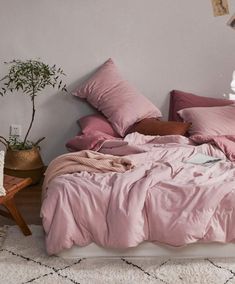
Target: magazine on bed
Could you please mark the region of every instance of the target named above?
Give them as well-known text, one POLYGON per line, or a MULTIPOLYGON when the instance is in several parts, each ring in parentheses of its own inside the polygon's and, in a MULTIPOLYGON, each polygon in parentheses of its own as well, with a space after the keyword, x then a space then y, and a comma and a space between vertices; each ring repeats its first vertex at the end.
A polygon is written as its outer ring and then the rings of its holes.
POLYGON ((222 160, 221 158, 215 157, 201 153, 196 153, 196 154, 188 159, 187 159, 183 162, 189 163, 201 165, 208 166, 210 166, 217 162, 222 160))

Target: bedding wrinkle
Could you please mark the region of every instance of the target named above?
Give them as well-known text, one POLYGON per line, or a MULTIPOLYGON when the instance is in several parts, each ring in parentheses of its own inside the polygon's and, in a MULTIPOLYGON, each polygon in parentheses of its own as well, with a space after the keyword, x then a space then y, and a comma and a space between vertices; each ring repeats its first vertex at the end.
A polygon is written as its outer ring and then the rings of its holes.
POLYGON ((230 161, 235 161, 235 135, 194 135, 190 137, 191 140, 198 144, 206 143, 209 145, 214 145, 223 152, 230 161))
POLYGON ((119 172, 121 173, 134 168, 134 164, 130 160, 126 158, 122 158, 110 155, 108 155, 88 150, 77 152, 62 155, 53 160, 49 165, 45 173, 43 188, 44 193, 51 180, 58 176, 65 174, 69 174, 77 172, 85 171, 90 172, 119 172))
MULTIPOLYGON (((217 147, 209 144, 203 144, 198 146, 190 144, 189 139, 176 136, 172 137, 150 137, 135 133, 132 133, 125 138, 129 145, 140 149, 142 153, 122 156, 132 165, 136 166, 130 170, 126 169, 122 172, 107 171, 93 172, 83 171, 57 176, 51 180, 48 186, 46 197, 43 201, 41 213, 46 234, 46 249, 49 254, 59 253, 63 248, 68 248, 74 245, 85 246, 93 242, 103 247, 123 249, 136 246, 145 241, 151 241, 155 243, 162 243, 177 247, 196 242, 235 242, 235 167, 217 147), (222 159, 211 166, 195 165, 184 161, 196 153, 201 153, 222 159)), ((111 148, 109 155, 113 152, 111 148)))
POLYGON ((233 222, 233 221, 235 217, 234 203, 235 194, 234 189, 224 197, 219 204, 205 230, 203 241, 208 241, 208 239, 217 237, 217 241, 222 242, 234 242, 235 240, 235 228, 233 222), (233 236, 232 238, 228 236, 233 236))

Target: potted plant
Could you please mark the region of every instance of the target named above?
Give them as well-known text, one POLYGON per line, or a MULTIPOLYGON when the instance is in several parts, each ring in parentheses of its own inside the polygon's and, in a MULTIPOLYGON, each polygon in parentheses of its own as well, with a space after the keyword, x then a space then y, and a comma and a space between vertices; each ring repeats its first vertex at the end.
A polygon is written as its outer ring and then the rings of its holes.
POLYGON ((5 167, 5 173, 23 177, 30 176, 35 184, 40 179, 43 171, 44 165, 41 158, 39 150, 39 144, 45 137, 40 138, 35 143, 28 139, 29 135, 32 128, 35 117, 36 109, 35 100, 37 95, 48 86, 53 88, 57 87, 63 91, 66 91, 66 85, 62 83, 61 77, 65 75, 62 69, 55 66, 57 65, 50 66, 38 60, 14 60, 10 62, 5 62, 9 67, 8 74, 1 79, 2 86, 0 89, 0 95, 3 96, 9 91, 11 92, 20 91, 24 94, 29 97, 32 103, 32 113, 30 122, 24 138, 21 140, 17 137, 11 137, 8 139, 0 135, 0 142, 6 146, 5 167))

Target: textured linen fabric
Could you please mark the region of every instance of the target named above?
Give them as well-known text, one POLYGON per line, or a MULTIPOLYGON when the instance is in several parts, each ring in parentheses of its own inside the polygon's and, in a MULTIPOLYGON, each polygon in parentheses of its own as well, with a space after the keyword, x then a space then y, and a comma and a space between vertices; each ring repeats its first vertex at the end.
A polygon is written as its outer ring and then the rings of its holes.
POLYGON ((183 121, 177 113, 180 110, 185 108, 198 107, 203 107, 222 106, 229 105, 234 103, 235 102, 230 100, 224 99, 216 99, 218 98, 199 96, 194 94, 181 91, 177 90, 172 90, 170 93, 170 97, 169 114, 168 119, 170 120, 179 121, 183 121))
POLYGON ((120 139, 122 138, 117 138, 109 135, 103 132, 97 131, 92 132, 94 133, 88 133, 77 135, 68 141, 67 140, 66 146, 68 150, 69 151, 73 152, 74 151, 89 150, 98 151, 106 140, 120 139))
POLYGON ((86 150, 88 151, 82 151, 74 153, 64 154, 54 159, 49 165, 45 173, 43 188, 47 188, 50 181, 57 176, 72 173, 84 171, 91 172, 97 172, 101 173, 106 172, 117 172, 122 173, 134 167, 134 164, 129 159, 118 157, 112 155, 108 155, 92 151, 86 150))
POLYGON ((100 246, 112 248, 126 248, 136 246, 144 241, 148 241, 176 246, 183 246, 187 244, 198 242, 234 242, 235 238, 235 179, 235 164, 226 160, 225 156, 216 146, 209 144, 203 144, 199 146, 189 145, 189 139, 180 135, 180 144, 178 136, 170 143, 163 144, 163 140, 170 139, 166 136, 161 137, 160 141, 156 138, 135 133, 129 134, 128 142, 143 149, 145 152, 124 157, 135 163, 135 168, 129 171, 121 172, 89 172, 85 171, 77 173, 64 175, 54 178, 50 183, 47 190, 47 195, 42 204, 41 214, 46 235, 46 247, 49 254, 57 253, 76 244, 80 246, 85 246, 93 242, 100 246), (213 156, 222 159, 211 166, 195 165, 186 161, 197 153, 213 156))
POLYGON ((192 125, 189 130, 189 135, 201 135, 206 136, 211 135, 215 136, 216 135, 235 135, 235 104, 227 106, 211 107, 201 107, 189 108, 178 111, 178 113, 183 120, 187 122, 192 123, 192 125))
POLYGON ((103 115, 99 114, 93 114, 95 115, 90 115, 82 117, 78 120, 78 123, 81 128, 83 134, 94 134, 94 132, 99 131, 99 132, 107 134, 114 137, 120 137, 115 130, 114 130, 109 122, 103 115))
POLYGON ((161 117, 162 115, 159 109, 150 101, 138 91, 127 81, 121 76, 112 59, 109 59, 97 70, 93 76, 75 90, 72 94, 81 98, 87 99, 90 104, 104 114, 112 125, 116 132, 122 136, 124 136, 127 129, 135 123, 145 118, 157 117, 161 117))
POLYGON ((161 121, 157 119, 151 118, 147 118, 133 125, 128 131, 128 133, 137 132, 146 135, 158 135, 162 136, 169 135, 183 135, 187 132, 191 125, 190 123, 179 122, 175 121, 161 121))

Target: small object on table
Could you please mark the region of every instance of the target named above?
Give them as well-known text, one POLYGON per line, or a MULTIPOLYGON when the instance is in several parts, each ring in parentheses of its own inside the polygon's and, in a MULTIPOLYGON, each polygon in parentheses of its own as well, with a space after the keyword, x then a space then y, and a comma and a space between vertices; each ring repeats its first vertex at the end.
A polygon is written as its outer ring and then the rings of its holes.
POLYGON ((32 184, 32 182, 31 178, 20 178, 7 175, 4 175, 4 187, 6 191, 6 195, 0 197, 0 204, 4 206, 8 211, 9 212, 0 209, 0 215, 1 215, 8 218, 13 219, 20 228, 22 232, 25 236, 30 235, 32 234, 28 226, 21 215, 17 208, 15 204, 14 197, 17 192, 31 184, 32 184))

